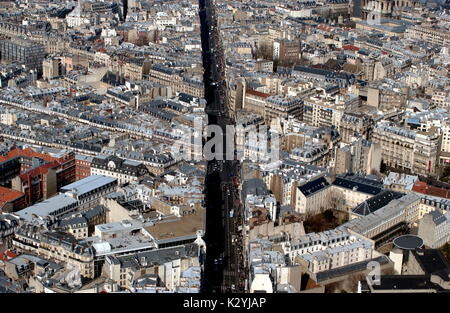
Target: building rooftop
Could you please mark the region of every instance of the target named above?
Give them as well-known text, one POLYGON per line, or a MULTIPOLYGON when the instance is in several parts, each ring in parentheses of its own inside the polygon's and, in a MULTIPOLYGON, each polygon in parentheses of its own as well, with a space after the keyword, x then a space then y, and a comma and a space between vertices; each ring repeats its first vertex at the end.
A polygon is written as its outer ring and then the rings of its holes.
POLYGON ((406 235, 403 235, 394 239, 393 244, 397 247, 404 250, 412 250, 423 247, 423 241, 420 237, 413 235, 408 235, 410 234, 406 235))
POLYGON ((254 195, 258 196, 261 195, 263 196, 268 194, 267 187, 263 180, 255 178, 251 179, 249 179, 244 181, 242 187, 242 194, 245 199, 248 195, 254 195))
POLYGON ((394 184, 406 186, 405 187, 406 190, 411 190, 413 186, 417 181, 418 177, 413 175, 409 175, 402 173, 390 172, 388 176, 384 178, 383 183, 384 185, 389 187, 390 186, 394 184))
POLYGON ((92 175, 85 178, 68 185, 62 187, 61 190, 63 192, 71 191, 75 192, 78 196, 86 194, 96 189, 114 182, 118 180, 112 177, 100 175, 92 175))
POLYGON ((196 236, 198 230, 204 231, 204 219, 205 209, 198 209, 195 213, 183 216, 181 218, 165 219, 159 222, 152 226, 143 227, 152 237, 160 243, 167 241, 176 240, 183 237, 191 237, 196 236))
POLYGON ((450 264, 445 258, 440 250, 436 249, 418 249, 410 251, 414 256, 425 273, 426 274, 435 274, 439 276, 446 281, 450 281, 450 264))
POLYGON ((316 179, 308 182, 307 183, 300 186, 298 188, 304 195, 306 197, 310 196, 330 186, 329 184, 324 177, 320 177, 316 179))
POLYGON ((376 195, 380 193, 382 189, 379 183, 375 181, 358 177, 358 179, 354 179, 356 178, 351 176, 346 176, 340 177, 338 176, 333 183, 333 185, 345 188, 372 195, 376 195))
POLYGON ((7 203, 15 200, 25 195, 24 194, 24 193, 11 189, 0 186, 0 210, 3 206, 3 205, 7 203))
POLYGON ((184 259, 188 257, 192 257, 197 255, 198 249, 195 244, 187 244, 178 246, 159 249, 143 252, 137 253, 132 255, 115 257, 109 257, 113 263, 118 264, 125 268, 133 268, 137 269, 147 267, 158 265, 161 265, 169 261, 179 259, 184 259))
POLYGON ((433 210, 435 211, 431 211, 428 213, 426 213, 432 217, 432 221, 436 224, 434 225, 439 225, 446 222, 447 221, 448 213, 447 214, 443 214, 439 211, 437 210, 433 210))
POLYGON ((55 196, 41 202, 33 205, 22 210, 15 212, 14 214, 28 221, 32 219, 34 215, 35 216, 44 217, 51 215, 56 215, 63 212, 63 209, 68 209, 66 210, 75 209, 78 205, 78 201, 71 197, 65 194, 59 194, 55 196))
POLYGON ((400 198, 392 200, 388 204, 372 213, 361 217, 353 219, 346 223, 341 226, 346 227, 360 234, 365 235, 369 231, 375 228, 398 215, 403 214, 404 207, 416 201, 420 200, 420 197, 413 193, 410 193, 400 198))
POLYGON ((266 93, 265 93, 250 89, 246 91, 246 94, 248 94, 256 96, 262 98, 267 98, 271 95, 266 93))
POLYGON ((412 188, 412 191, 423 194, 437 197, 450 199, 450 190, 429 185, 426 182, 416 181, 412 188))
POLYGON ((341 276, 352 274, 358 272, 367 270, 367 266, 369 262, 377 262, 381 265, 384 265, 390 263, 390 261, 388 257, 384 255, 373 259, 366 260, 361 262, 355 263, 340 267, 317 273, 316 278, 318 283, 331 279, 341 276))
POLYGON ((401 198, 404 194, 398 192, 387 190, 385 190, 361 203, 352 210, 353 213, 358 215, 365 216, 370 214, 387 205, 393 200, 401 198))
POLYGON ((423 275, 384 275, 380 277, 380 284, 374 284, 371 286, 375 291, 380 290, 384 290, 389 291, 394 290, 407 292, 409 290, 438 290, 443 291, 442 287, 438 286, 438 285, 431 282, 429 276, 423 275))

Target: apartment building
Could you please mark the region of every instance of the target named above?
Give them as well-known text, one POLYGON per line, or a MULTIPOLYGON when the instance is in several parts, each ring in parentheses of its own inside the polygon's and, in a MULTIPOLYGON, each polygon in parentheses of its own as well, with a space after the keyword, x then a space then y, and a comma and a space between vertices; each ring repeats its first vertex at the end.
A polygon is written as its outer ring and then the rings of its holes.
POLYGON ((12 126, 13 124, 14 126, 17 121, 17 116, 15 113, 11 113, 7 111, 3 111, 1 112, 0 113, 0 123, 3 124, 12 126))
POLYGON ((430 90, 431 94, 431 101, 433 106, 435 107, 447 109, 450 105, 450 88, 445 89, 443 90, 440 88, 434 88, 430 90))
POLYGON ((246 113, 242 112, 238 112, 237 117, 235 134, 237 151, 244 151, 248 141, 249 134, 257 132, 264 124, 264 118, 259 115, 251 113, 246 113))
POLYGON ((343 226, 351 230, 368 238, 374 239, 378 246, 397 236, 399 232, 404 231, 407 226, 415 223, 419 220, 420 202, 420 197, 414 193, 410 193, 400 198, 392 200, 386 205, 365 216, 359 218, 355 218, 342 225, 343 226))
POLYGON ((80 276, 91 279, 94 278, 94 250, 87 244, 77 240, 73 235, 58 231, 42 231, 36 226, 25 224, 16 233, 12 240, 12 244, 14 248, 23 253, 31 252, 47 259, 51 259, 57 262, 64 262, 76 266, 80 271, 80 276))
POLYGON ((247 111, 255 113, 261 116, 265 116, 265 112, 266 100, 271 95, 266 93, 265 93, 250 89, 245 92, 243 104, 243 109, 247 111))
POLYGON ((283 244, 283 248, 285 252, 289 257, 293 263, 301 263, 311 273, 315 274, 337 268, 364 261, 372 258, 375 245, 373 241, 352 231, 342 227, 318 233, 311 233, 304 235, 297 239, 283 244))
POLYGON ((77 200, 80 209, 84 209, 92 207, 98 205, 101 197, 111 193, 115 191, 118 184, 118 179, 113 177, 101 175, 92 175, 68 185, 62 187, 60 192, 64 192, 67 195, 77 200))
MULTIPOLYGON (((297 147, 295 147, 290 150, 289 157, 294 160, 304 162, 308 164, 322 166, 326 167, 329 163, 333 153, 334 152, 332 146, 325 140, 321 142, 308 142, 301 144, 297 147)), ((293 142, 292 137, 298 137, 297 141, 304 136, 297 136, 294 134, 289 134, 287 137, 288 142, 293 142)), ((338 138, 337 134, 335 138, 338 138)))
POLYGON ((114 156, 98 156, 93 159, 91 165, 91 175, 104 175, 112 177, 118 180, 119 185, 132 182, 136 182, 142 179, 146 175, 150 173, 146 167, 143 163, 124 159, 114 156))
POLYGON ((423 239, 425 245, 430 248, 435 249, 441 248, 444 245, 450 240, 450 212, 443 213, 438 210, 434 210, 422 216, 424 217, 419 221, 418 236, 423 239))
POLYGON ((395 68, 392 59, 387 57, 384 57, 377 60, 373 59, 368 59, 361 63, 363 74, 362 79, 369 81, 374 81, 390 77, 394 74, 395 68))
POLYGON ((375 125, 372 137, 373 142, 381 145, 381 149, 382 161, 388 166, 408 171, 412 173, 425 176, 432 175, 436 175, 436 165, 438 153, 438 149, 439 135, 436 129, 431 129, 427 132, 415 131, 400 127, 386 121, 381 121, 375 125))
POLYGON ((369 139, 373 127, 373 123, 372 119, 368 116, 364 114, 355 112, 344 112, 344 113, 339 124, 339 131, 342 143, 351 143, 355 137, 361 137, 364 139, 369 139))
POLYGON ((302 66, 294 66, 292 71, 292 75, 295 76, 304 78, 315 81, 328 83, 335 84, 342 88, 342 87, 346 87, 355 83, 356 79, 353 74, 343 73, 338 73, 333 71, 302 66))
POLYGON ((377 143, 373 143, 361 138, 348 145, 336 149, 335 174, 356 173, 363 173, 368 175, 376 173, 380 171, 381 159, 381 146, 377 143))
POLYGON ((160 286, 164 286, 163 290, 168 290, 174 292, 182 284, 183 276, 183 272, 194 266, 199 266, 198 253, 198 248, 196 244, 188 244, 184 245, 150 251, 137 253, 127 256, 107 256, 105 259, 104 272, 107 277, 115 281, 124 289, 131 290, 134 284, 140 278, 150 274, 155 274, 156 283, 154 287, 160 286))
POLYGON ((401 192, 405 192, 412 189, 414 185, 418 180, 418 177, 414 175, 409 175, 402 173, 391 172, 383 179, 383 187, 392 190, 401 192))
POLYGON ((270 125, 271 121, 276 118, 284 119, 283 118, 293 117, 301 120, 302 118, 303 109, 302 105, 303 101, 296 97, 285 97, 278 95, 274 96, 266 97, 265 106, 265 117, 266 123, 270 125))
POLYGON ((439 164, 446 164, 450 163, 450 121, 443 121, 443 124, 441 128, 441 133, 442 131, 441 138, 441 142, 439 154, 439 164))
POLYGON ((43 78, 46 79, 51 79, 56 77, 62 74, 61 71, 62 70, 61 65, 61 60, 58 58, 50 58, 43 61, 43 66, 42 64, 43 70, 43 78))
POLYGON ((289 159, 285 159, 279 161, 270 163, 261 167, 260 172, 261 179, 264 181, 268 189, 272 191, 277 200, 282 205, 290 205, 295 208, 296 198, 297 186, 307 182, 312 179, 325 175, 325 169, 323 168, 296 161, 289 159))
POLYGON ((316 214, 327 209, 330 205, 329 198, 330 190, 330 185, 327 180, 323 176, 318 178, 310 181, 297 187, 296 194, 295 211, 304 214, 316 214))
POLYGON ((196 97, 203 98, 204 96, 204 88, 203 81, 198 77, 194 77, 184 76, 181 82, 175 85, 174 86, 174 91, 181 93, 186 93, 192 95, 196 97))
POLYGON ((303 110, 303 121, 312 126, 319 127, 328 127, 335 126, 339 129, 345 111, 355 107, 360 103, 358 97, 351 95, 345 98, 338 95, 333 97, 327 96, 324 91, 321 95, 317 95, 304 99, 303 110))
POLYGON ((20 174, 21 168, 20 158, 18 156, 12 157, 10 157, 0 156, 0 183, 2 184, 6 184, 10 182, 13 178, 20 174))
POLYGON ((279 61, 280 64, 285 65, 293 65, 299 60, 300 54, 300 43, 299 41, 283 39, 276 39, 273 43, 273 61, 279 61))
POLYGON ((267 60, 258 60, 257 62, 256 60, 255 70, 261 72, 265 72, 272 73, 273 71, 273 61, 267 60))
POLYGON ((19 62, 24 64, 30 69, 36 70, 38 72, 42 73, 43 61, 46 55, 45 47, 39 44, 32 41, 27 41, 16 38, 12 40, 4 40, 0 41, 0 53, 2 61, 13 62, 19 62))
POLYGON ((436 44, 441 46, 445 46, 450 44, 450 31, 447 29, 435 27, 431 25, 424 24, 420 25, 416 25, 407 29, 405 35, 406 38, 409 38, 428 42, 432 44, 436 44))
POLYGON ((387 83, 383 83, 383 81, 379 81, 368 86, 363 88, 367 91, 367 105, 368 105, 385 110, 389 110, 401 108, 405 107, 408 97, 409 87, 405 86, 396 86, 399 84, 390 84, 391 80, 387 83))
POLYGON ((76 178, 76 181, 80 180, 87 177, 91 175, 91 169, 90 169, 93 157, 87 156, 85 156, 77 154, 75 157, 76 178))
POLYGON ((204 97, 204 89, 203 82, 188 76, 183 76, 183 70, 169 67, 165 66, 161 64, 155 64, 150 67, 149 72, 149 79, 158 83, 170 86, 172 87, 174 92, 178 92, 187 93, 192 95, 196 97, 204 97))
POLYGON ((25 194, 21 192, 0 186, 0 212, 12 212, 17 211, 26 207, 27 204, 25 194))
MULTIPOLYGON (((146 154, 148 155, 144 155, 142 163, 145 164, 145 165, 150 172, 155 175, 159 175, 163 173, 165 171, 169 169, 177 163, 177 159, 176 161, 170 154, 146 154)), ((158 135, 157 132, 156 135, 158 135)))
POLYGON ((88 210, 81 212, 75 213, 69 217, 65 217, 58 222, 57 229, 62 230, 74 236, 78 240, 83 239, 93 234, 94 232, 95 225, 106 223, 106 214, 108 209, 104 205, 99 205, 88 210))
POLYGON ((332 184, 331 193, 331 199, 333 202, 337 202, 342 209, 348 209, 353 208, 359 204, 381 193, 382 189, 381 183, 377 181, 354 175, 338 175, 332 184))
POLYGON ((151 64, 149 60, 142 59, 138 58, 132 58, 134 59, 130 59, 125 63, 124 68, 124 77, 129 79, 132 80, 141 80, 145 77, 143 76, 149 74, 151 64))
POLYGON ((13 215, 6 213, 1 213, 0 216, 0 241, 3 245, 5 239, 6 239, 12 236, 18 230, 20 226, 20 222, 18 218, 13 215))
POLYGON ((176 80, 181 80, 181 73, 184 72, 180 69, 177 69, 165 66, 166 65, 160 64, 155 64, 150 67, 149 71, 150 79, 155 79, 160 81, 173 82, 178 81, 176 80))
POLYGON ((30 148, 22 149, 17 149, 11 150, 7 155, 2 158, 7 159, 11 159, 18 158, 21 168, 21 173, 11 180, 12 189, 17 190, 25 194, 27 206, 43 199, 47 199, 57 193, 61 187, 74 181, 76 177, 75 172, 75 155, 73 151, 68 151, 64 150, 58 153, 52 155, 44 153, 37 152, 30 148))

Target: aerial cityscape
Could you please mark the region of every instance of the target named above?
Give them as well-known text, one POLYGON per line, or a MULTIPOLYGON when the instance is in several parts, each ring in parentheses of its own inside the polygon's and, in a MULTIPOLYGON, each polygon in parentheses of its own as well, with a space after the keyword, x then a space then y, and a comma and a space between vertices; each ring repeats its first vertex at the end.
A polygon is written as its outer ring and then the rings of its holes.
POLYGON ((90 293, 183 294, 181 308, 216 310, 223 308, 263 308, 268 299, 260 294, 401 293, 450 293, 450 0, 69 0, 0 0, 0 293, 90 293), (236 294, 223 303, 211 297, 200 298, 209 294, 236 294), (245 294, 259 294, 259 298, 245 298, 245 294))

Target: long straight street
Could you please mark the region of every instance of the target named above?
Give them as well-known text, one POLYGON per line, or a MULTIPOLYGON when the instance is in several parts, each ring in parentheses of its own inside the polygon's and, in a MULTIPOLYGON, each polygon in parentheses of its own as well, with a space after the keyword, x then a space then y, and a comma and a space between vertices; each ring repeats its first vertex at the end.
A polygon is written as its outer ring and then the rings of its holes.
MULTIPOLYGON (((243 291, 245 278, 243 265, 242 244, 242 238, 239 234, 239 222, 242 223, 242 217, 238 191, 239 181, 239 162, 235 160, 225 160, 226 148, 222 160, 215 159, 208 162, 208 167, 206 181, 206 233, 205 238, 207 249, 203 289, 204 292, 224 292, 243 291)), ((208 125, 219 125, 222 129, 224 134, 226 125, 233 125, 234 116, 231 116, 228 107, 225 73, 224 55, 214 6, 211 0, 199 0, 203 59, 205 94, 207 103, 208 125)), ((223 140, 223 147, 227 147, 225 134, 223 140)))

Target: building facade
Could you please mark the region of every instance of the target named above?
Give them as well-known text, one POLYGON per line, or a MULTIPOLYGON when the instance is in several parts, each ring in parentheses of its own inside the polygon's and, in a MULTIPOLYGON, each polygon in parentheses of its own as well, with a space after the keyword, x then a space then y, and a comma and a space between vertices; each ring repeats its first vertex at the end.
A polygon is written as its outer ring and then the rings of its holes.
POLYGON ((308 271, 315 274, 321 272, 337 268, 364 261, 372 258, 375 245, 373 241, 351 231, 341 228, 317 233, 310 233, 302 236, 298 239, 285 244, 284 245, 285 252, 290 258, 293 263, 299 263, 304 265, 308 271))
POLYGON ((434 210, 426 214, 425 214, 419 223, 418 236, 422 238, 426 246, 433 249, 437 249, 440 248, 448 242, 450 238, 450 213, 443 214, 438 210, 434 210))
POLYGON ((127 183, 136 182, 142 179, 145 175, 149 175, 149 171, 143 163, 124 159, 114 156, 98 156, 93 159, 91 165, 91 175, 104 175, 112 177, 118 180, 119 185, 127 183))
POLYGON ((430 175, 432 176, 436 175, 436 167, 438 152, 439 134, 434 128, 426 132, 415 131, 393 125, 385 121, 381 121, 374 127, 372 141, 381 145, 381 149, 382 161, 390 167, 408 171, 415 174, 426 176, 430 175))
POLYGON ((13 62, 19 62, 24 64, 30 69, 36 70, 37 72, 42 73, 43 61, 46 55, 45 46, 29 41, 15 39, 13 40, 4 40, 0 41, 0 52, 2 61, 13 62))

